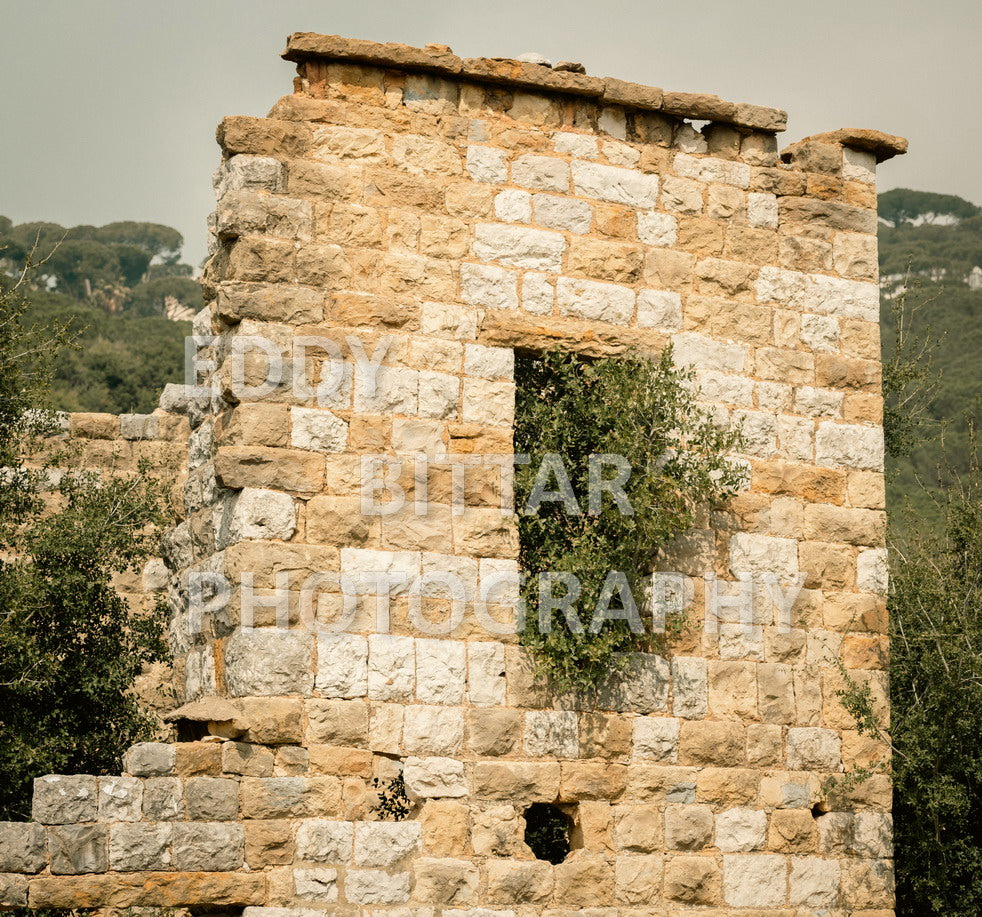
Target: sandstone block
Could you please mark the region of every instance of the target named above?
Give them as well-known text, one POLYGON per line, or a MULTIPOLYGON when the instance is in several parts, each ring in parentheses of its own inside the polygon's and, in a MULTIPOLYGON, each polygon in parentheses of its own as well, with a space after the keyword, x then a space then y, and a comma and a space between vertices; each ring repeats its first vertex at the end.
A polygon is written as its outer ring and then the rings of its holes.
POLYGON ((737 723, 710 721, 684 721, 681 725, 679 759, 681 764, 716 764, 727 766, 743 761, 745 742, 744 727, 737 723))
POLYGON ((713 833, 714 819, 710 806, 700 805, 668 805, 665 810, 665 844, 668 849, 679 850, 698 850, 710 843, 713 833))
POLYGON ((692 905, 708 905, 720 903, 721 889, 721 877, 718 864, 713 858, 698 856, 675 856, 666 858, 665 865, 664 896, 670 900, 692 905))
POLYGON ((660 809, 656 805, 640 804, 631 805, 624 804, 613 806, 613 841, 615 849, 641 853, 649 853, 659 851, 663 843, 663 821, 660 809))
POLYGON ((487 894, 490 904, 541 904, 547 902, 553 889, 553 877, 550 865, 542 861, 529 861, 490 859, 487 864, 487 894))
POLYGON ((301 717, 304 703, 298 699, 266 697, 261 698, 243 698, 236 703, 243 712, 243 717, 249 724, 249 728, 244 739, 249 742, 261 744, 298 744, 302 737, 301 717))
POLYGON ((368 706, 361 701, 327 700, 314 699, 307 703, 307 738, 308 742, 332 744, 355 747, 364 747, 368 740, 369 722, 368 706))
POLYGON ((614 889, 614 878, 607 859, 597 856, 584 855, 570 858, 555 867, 553 871, 554 883, 553 901, 559 905, 579 908, 591 906, 598 901, 611 900, 614 889))
POLYGON ((551 802, 558 796, 560 785, 560 764, 552 762, 534 763, 504 761, 498 762, 480 761, 475 763, 473 771, 473 792, 475 796, 503 800, 516 803, 551 802))
POLYGON ((503 709, 480 709, 466 711, 468 748, 475 754, 481 756, 496 756, 505 755, 512 751, 518 741, 522 731, 523 717, 519 711, 503 709))

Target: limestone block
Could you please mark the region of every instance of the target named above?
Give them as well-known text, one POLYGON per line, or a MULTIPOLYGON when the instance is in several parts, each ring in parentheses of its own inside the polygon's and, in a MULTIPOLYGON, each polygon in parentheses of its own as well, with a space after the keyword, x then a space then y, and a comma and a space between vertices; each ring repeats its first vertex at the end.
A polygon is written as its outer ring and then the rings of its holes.
POLYGON ((697 368, 701 370, 714 370, 725 373, 742 374, 747 360, 746 348, 737 344, 716 341, 709 337, 691 332, 686 332, 673 335, 674 360, 677 366, 697 368))
POLYGON ((339 778, 331 776, 308 777, 287 776, 267 778, 243 778, 240 783, 240 800, 242 816, 248 819, 275 819, 325 815, 335 813, 340 805, 341 787, 339 778))
POLYGON ((644 210, 654 209, 657 203, 659 183, 657 175, 650 175, 634 170, 588 162, 574 160, 571 167, 575 194, 593 198, 644 210))
POLYGON ((317 639, 317 673, 315 683, 317 690, 328 697, 347 698, 367 696, 368 691, 368 672, 369 648, 366 638, 356 635, 337 633, 320 633, 317 639))
POLYGON ((834 907, 839 901, 840 865, 838 860, 815 857, 796 857, 791 859, 791 870, 789 880, 790 895, 789 902, 792 906, 808 908, 823 908, 834 907))
POLYGON ((842 413, 843 393, 825 389, 806 386, 802 386, 795 391, 795 408, 798 413, 813 417, 840 417, 842 413))
POLYGON ((527 223, 531 221, 532 205, 532 197, 529 192, 516 189, 507 189, 500 192, 495 196, 494 203, 495 216, 502 221, 527 223))
POLYGON ((558 132, 553 135, 553 146, 556 152, 569 154, 578 158, 584 159, 597 158, 599 150, 596 138, 588 134, 580 134, 568 132, 558 132))
POLYGON ((659 807, 652 805, 632 805, 622 804, 613 807, 613 840, 615 849, 619 850, 642 853, 649 853, 659 851, 663 843, 662 815, 659 807))
POLYGON ((292 498, 286 493, 258 488, 246 487, 237 494, 230 505, 230 513, 228 525, 228 541, 232 542, 244 539, 275 539, 290 540, 296 528, 296 513, 292 498))
POLYGON ((354 864, 360 866, 389 867, 416 853, 420 847, 421 827, 419 822, 386 822, 362 822, 355 825, 354 864))
POLYGON ((789 729, 787 738, 788 746, 788 767, 792 770, 810 770, 837 771, 841 770, 841 744, 839 734, 834 730, 815 727, 798 727, 789 729))
POLYGON ((677 237, 678 219, 671 214, 656 212, 639 212, 637 216, 637 226, 638 236, 641 241, 648 245, 663 247, 671 247, 676 243, 677 237))
POLYGON ((555 287, 544 275, 531 272, 527 272, 522 278, 521 293, 522 309, 534 314, 550 314, 553 309, 555 297, 555 287))
POLYGON ((337 871, 333 869, 294 869, 293 874, 294 890, 296 897, 308 901, 331 903, 338 901, 337 871))
POLYGON ((416 755, 428 755, 445 756, 457 754, 463 742, 464 730, 464 718, 462 708, 453 708, 412 705, 405 708, 403 730, 403 745, 408 753, 416 755))
POLYGON ((641 290, 637 297, 637 322, 640 327, 652 327, 668 331, 676 331, 682 329, 682 307, 680 295, 671 291, 641 290))
POLYGON ((681 850, 698 850, 710 844, 713 834, 714 819, 711 807, 704 805, 668 805, 665 810, 665 844, 668 849, 681 850))
POLYGON ((793 676, 790 666, 778 663, 768 663, 757 666, 758 708, 761 719, 767 724, 784 724, 789 725, 795 722, 795 702, 793 676))
POLYGON ((661 206, 666 210, 687 215, 696 215, 702 212, 704 204, 703 198, 704 186, 698 182, 672 176, 665 176, 662 183, 661 206))
POLYGON ((766 840, 767 814, 760 810, 739 807, 729 809, 716 815, 715 838, 715 846, 727 853, 740 852, 748 852, 762 848, 766 840))
POLYGON ((615 861, 615 892, 617 902, 624 905, 654 905, 660 901, 660 896, 664 859, 660 854, 642 856, 618 856, 615 861))
POLYGON ((842 179, 849 181, 857 181, 875 185, 876 165, 876 159, 875 154, 865 151, 847 147, 843 147, 842 179))
POLYGON ((333 863, 345 865, 352 861, 353 851, 354 825, 350 822, 321 819, 309 819, 301 822, 296 833, 297 856, 301 860, 319 863, 333 863))
POLYGON ((475 754, 482 756, 496 756, 505 755, 512 751, 521 736, 523 721, 522 715, 518 710, 488 709, 471 709, 466 712, 468 748, 475 754))
POLYGON ((800 329, 801 341, 805 346, 817 351, 834 352, 839 349, 839 326, 838 319, 833 316, 826 315, 804 314, 800 320, 800 329))
POLYGON ((670 900, 695 905, 717 904, 720 900, 721 880, 718 864, 715 859, 701 856, 673 856, 665 860, 664 896, 670 900))
POLYGON ((875 283, 801 272, 766 266, 760 269, 756 283, 756 296, 760 303, 775 302, 805 312, 830 314, 846 318, 856 318, 871 322, 877 321, 878 311, 879 289, 875 283))
POLYGON ((239 805, 238 784, 236 780, 203 776, 190 778, 185 785, 185 795, 188 818, 194 820, 228 820, 237 818, 239 805))
POLYGON ((798 574, 798 551, 797 544, 793 539, 739 532, 730 537, 729 554, 729 563, 732 574, 749 573, 755 576, 770 574, 777 576, 780 583, 793 582, 798 574))
POLYGON ((182 781, 175 777, 155 777, 143 780, 143 818, 150 822, 175 820, 182 817, 184 812, 182 794, 182 781))
POLYGON ((369 735, 369 744, 372 751, 392 755, 401 754, 402 732, 404 716, 404 706, 397 704, 382 704, 372 707, 369 735))
POLYGON ((727 184, 746 189, 749 185, 751 172, 748 164, 709 157, 693 156, 686 153, 678 153, 674 159, 673 164, 674 171, 680 176, 704 182, 727 184))
MULTIPOLYGON (((312 743, 321 743, 357 747, 364 747, 368 740, 369 718, 367 705, 360 701, 332 700, 315 699, 308 702, 306 709, 307 715, 307 742, 312 743)), ((265 774, 255 774, 251 776, 269 776, 265 774)))
POLYGON ((563 196, 540 193, 533 196, 535 219, 536 224, 552 229, 566 230, 578 234, 589 233, 593 218, 593 210, 589 203, 563 196))
POLYGON ((723 890, 725 903, 733 907, 777 907, 786 903, 787 887, 787 864, 784 857, 770 854, 729 854, 723 856, 723 890))
POLYGON ((405 762, 403 773, 407 794, 412 798, 460 797, 468 794, 468 787, 463 763, 447 757, 408 757, 405 762))
POLYGON ((489 147, 477 146, 468 146, 466 156, 466 169, 471 178, 475 181, 483 182, 504 183, 508 178, 507 155, 505 151, 489 147))
POLYGON ((743 430, 744 444, 743 450, 748 454, 764 458, 770 458, 774 456, 777 446, 777 420, 772 414, 762 412, 740 410, 733 413, 733 422, 743 430))
POLYGON ((863 470, 881 471, 883 466, 883 432, 881 427, 874 427, 826 422, 819 424, 816 440, 816 460, 818 464, 836 468, 855 468, 863 470))
POLYGON ((846 860, 841 863, 841 905, 846 908, 873 908, 892 909, 895 904, 894 869, 892 860, 866 860, 852 861, 846 860))
POLYGON ((877 548, 861 551, 857 558, 856 582, 857 588, 882 595, 887 593, 889 582, 889 570, 887 549, 877 548))
POLYGON ((104 824, 98 825, 59 825, 48 828, 48 846, 50 857, 50 872, 54 875, 74 875, 105 872, 108 868, 108 826, 104 824))
POLYGON ((348 902, 354 904, 398 904, 409 899, 410 877, 408 873, 389 873, 382 870, 369 870, 347 870, 345 876, 345 896, 348 902))
POLYGON ((560 233, 506 224, 487 224, 480 223, 475 226, 474 256, 483 261, 495 261, 518 268, 549 271, 558 274, 562 268, 562 256, 566 246, 566 240, 560 233))
POLYGON ((436 704, 460 704, 464 698, 466 682, 466 644, 460 641, 446 640, 420 639, 416 641, 417 697, 421 703, 436 704))
MULTIPOLYGON (((463 905, 475 903, 479 879, 479 871, 477 865, 467 860, 446 858, 421 858, 414 863, 415 880, 414 897, 422 903, 444 905, 463 905)), ((444 907, 444 914, 457 914, 470 912, 449 911, 444 907)))
POLYGON ((335 161, 353 160, 363 163, 380 163, 386 160, 385 135, 381 130, 334 125, 327 125, 316 127, 313 134, 311 154, 314 159, 328 162, 335 161))
POLYGON ((486 889, 489 902, 495 904, 541 904, 547 902, 553 888, 553 879, 551 867, 547 862, 503 859, 490 859, 487 863, 487 874, 486 889))
POLYGON ((515 804, 528 804, 534 802, 552 802, 558 797, 560 785, 560 765, 556 762, 522 762, 502 761, 498 762, 480 761, 475 763, 473 771, 473 794, 478 797, 506 800, 515 804))
POLYGON ((608 901, 612 899, 614 888, 614 878, 607 859, 601 856, 584 855, 577 857, 573 857, 554 867, 554 900, 557 904, 579 909, 589 907, 599 901, 608 901))
POLYGON ((804 537, 831 542, 840 542, 861 546, 874 546, 882 544, 885 539, 886 520, 884 511, 822 504, 812 504, 805 507, 804 522, 804 537))
POLYGON ((291 694, 310 695, 313 680, 310 670, 312 655, 312 637, 308 634, 271 627, 237 631, 227 640, 225 656, 225 676, 228 689, 232 696, 271 696, 291 694))
POLYGON ((528 755, 534 757, 546 757, 573 758, 577 757, 579 747, 577 713, 570 711, 530 711, 525 714, 525 750, 528 755))
POLYGON ((681 725, 679 749, 679 761, 683 764, 716 764, 727 766, 742 763, 745 750, 745 735, 743 726, 735 722, 705 721, 683 721, 681 725))
POLYGON ((173 827, 169 824, 141 823, 139 824, 119 823, 110 825, 109 844, 109 865, 112 870, 124 872, 163 870, 173 868, 169 846, 173 827))
POLYGON ((777 809, 771 813, 768 843, 771 850, 789 853, 809 853, 815 851, 818 834, 818 826, 822 824, 824 818, 816 820, 809 809, 797 808, 777 809))
POLYGON ((239 154, 228 158, 216 172, 213 179, 216 195, 220 200, 227 192, 244 188, 252 188, 273 191, 282 190, 284 179, 284 168, 282 163, 275 158, 255 155, 239 154))
POLYGON ((37 873, 45 867, 47 860, 46 832, 43 826, 37 824, 20 822, 0 822, 0 873, 37 873))
POLYGON ((173 823, 172 828, 172 851, 174 866, 179 871, 215 871, 240 869, 244 861, 244 835, 242 824, 200 823, 173 823))
POLYGON ((122 821, 137 821, 141 819, 143 799, 143 781, 133 777, 119 776, 121 777, 98 777, 98 807, 100 820, 113 822, 122 821))
POLYGON ((634 719, 634 736, 632 756, 634 760, 653 761, 668 763, 675 763, 678 758, 680 723, 679 719, 666 717, 642 716, 634 719))
POLYGON ((570 171, 568 163, 562 159, 554 157, 527 154, 518 157, 512 162, 511 171, 512 183, 535 190, 565 192, 569 192, 570 171))
POLYGON ((412 638, 381 634, 372 634, 368 636, 367 693, 370 698, 383 701, 408 700, 412 698, 415 687, 415 644, 412 638))
POLYGON ((302 737, 301 718, 303 705, 300 699, 263 697, 265 698, 243 698, 236 703, 242 711, 243 717, 249 724, 249 729, 244 739, 249 742, 274 745, 281 744, 298 744, 302 737))
POLYGON ((624 668, 610 677, 608 681, 598 687, 598 702, 605 709, 642 713, 667 712, 671 675, 670 662, 664 658, 650 653, 634 653, 629 656, 624 668))
POLYGON ((421 331, 425 334, 464 340, 475 338, 477 329, 478 315, 475 310, 441 303, 424 302, 422 307, 421 320, 421 331))
MULTIPOLYGON (((34 780, 32 820, 40 824, 54 825, 96 821, 98 817, 98 795, 97 778, 90 776, 73 776, 47 775, 34 780)), ((127 754, 128 763, 132 762, 133 748, 127 754)))
POLYGON ((515 387, 511 381, 494 381, 483 379, 468 378, 464 380, 462 399, 462 418, 465 423, 481 423, 502 426, 511 425, 514 417, 515 387))
POLYGON ((505 664, 505 650, 503 644, 492 642, 469 642, 467 646, 468 675, 467 686, 467 696, 470 703, 485 706, 504 706, 506 699, 505 664))
POLYGON ((292 407, 290 411, 291 427, 291 445, 300 449, 322 452, 341 452, 345 450, 349 425, 328 410, 297 407, 292 407))
POLYGON ((776 196, 768 193, 752 192, 748 195, 747 214, 748 221, 752 226, 776 229, 778 225, 778 206, 776 196))
POLYGON ((783 747, 782 728, 777 725, 750 725, 747 730, 747 764, 753 767, 777 766, 783 759, 783 747))
POLYGON ((506 309, 516 309, 518 305, 517 287, 517 274, 513 271, 488 265, 463 263, 460 267, 461 298, 463 302, 483 308, 506 309))
MULTIPOLYGON (((457 419, 460 390, 460 380, 455 376, 443 373, 419 371, 418 410, 421 417, 444 419, 457 419)), ((429 435, 421 444, 425 448, 407 449, 394 441, 393 446, 397 452, 423 452, 430 454, 443 449, 443 444, 439 437, 429 435)), ((396 435, 396 418, 393 423, 393 440, 396 435)))
POLYGON ((673 656, 671 661, 672 669, 673 710, 675 716, 690 719, 699 719, 705 717, 707 709, 708 684, 706 659, 694 657, 673 656))
POLYGON ((401 367, 382 365, 376 372, 372 383, 367 374, 356 374, 354 405, 356 411, 362 413, 403 414, 412 415, 417 413, 418 381, 418 371, 401 367))
POLYGON ((629 323, 634 313, 635 293, 627 287, 597 281, 560 277, 557 283, 556 291, 560 310, 565 314, 581 318, 607 322, 624 325, 629 323))

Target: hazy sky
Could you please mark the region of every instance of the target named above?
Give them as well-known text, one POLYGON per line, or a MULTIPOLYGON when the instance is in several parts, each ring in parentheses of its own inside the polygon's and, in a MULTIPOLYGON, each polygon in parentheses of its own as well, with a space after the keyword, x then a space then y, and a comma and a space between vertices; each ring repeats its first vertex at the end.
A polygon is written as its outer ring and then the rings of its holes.
POLYGON ((219 158, 213 129, 224 114, 264 115, 279 96, 290 92, 294 66, 278 58, 290 31, 314 31, 409 44, 446 43, 462 56, 511 56, 534 50, 554 59, 582 60, 591 75, 609 75, 675 90, 713 92, 729 100, 781 107, 789 111, 789 130, 778 139, 782 146, 809 134, 846 126, 875 128, 909 137, 910 153, 881 167, 881 190, 899 186, 958 194, 982 205, 982 115, 981 4, 978 0, 783 0, 605 0, 498 0, 476 3, 459 0, 346 0, 177 0, 152 4, 135 0, 0 0, 0 131, 0 212, 18 222, 43 219, 70 225, 128 219, 162 222, 178 228, 186 238, 185 256, 197 263, 205 254, 206 216, 214 204, 209 178, 219 158))

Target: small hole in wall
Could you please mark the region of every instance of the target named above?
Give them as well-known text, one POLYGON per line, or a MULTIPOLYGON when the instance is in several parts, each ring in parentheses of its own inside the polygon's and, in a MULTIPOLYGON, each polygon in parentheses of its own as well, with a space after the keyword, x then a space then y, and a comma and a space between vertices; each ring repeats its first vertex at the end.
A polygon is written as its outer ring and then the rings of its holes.
POLYGON ((817 819, 828 813, 828 804, 824 801, 819 801, 812 806, 811 813, 813 818, 817 819))
POLYGON ((526 824, 524 840, 536 858, 555 864, 561 863, 569 853, 571 848, 570 837, 573 821, 570 816, 557 806, 544 803, 536 803, 527 808, 524 814, 526 824))

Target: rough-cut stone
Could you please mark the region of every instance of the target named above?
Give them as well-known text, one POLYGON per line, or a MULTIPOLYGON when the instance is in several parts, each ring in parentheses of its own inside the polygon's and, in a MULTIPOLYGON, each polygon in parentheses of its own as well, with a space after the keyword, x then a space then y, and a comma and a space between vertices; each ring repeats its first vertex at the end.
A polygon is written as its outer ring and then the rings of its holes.
POLYGON ((106 825, 61 825, 48 828, 48 844, 50 859, 50 870, 53 875, 74 875, 104 872, 108 867, 108 830, 106 825))
POLYGON ((300 694, 310 694, 313 678, 310 671, 312 655, 312 638, 307 634, 275 628, 259 628, 254 630, 237 632, 230 638, 226 648, 226 677, 230 693, 237 696, 300 694))
POLYGON ((407 793, 412 797, 432 798, 437 797, 460 797, 469 793, 463 763, 447 757, 410 757, 406 759, 403 773, 407 793))
POLYGON ((32 817, 37 823, 53 825, 95 821, 98 816, 98 791, 97 778, 88 776, 62 776, 53 775, 35 778, 32 817))
POLYGON ((47 864, 47 851, 45 830, 41 825, 35 824, 11 822, 1 822, 0 827, 0 873, 38 873, 47 864))

